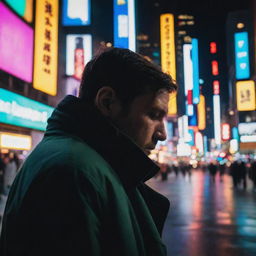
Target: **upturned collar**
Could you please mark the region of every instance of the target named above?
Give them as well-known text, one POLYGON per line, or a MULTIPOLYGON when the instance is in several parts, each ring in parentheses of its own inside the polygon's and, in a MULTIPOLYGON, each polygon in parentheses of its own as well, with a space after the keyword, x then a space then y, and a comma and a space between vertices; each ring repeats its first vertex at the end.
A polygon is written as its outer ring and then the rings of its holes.
POLYGON ((96 151, 108 162, 119 177, 124 186, 128 189, 134 187, 151 178, 159 171, 159 167, 127 136, 123 133, 99 112, 93 104, 86 104, 80 99, 74 96, 68 95, 60 102, 49 119, 47 129, 45 136, 49 136, 63 132, 80 137, 83 140, 96 151))

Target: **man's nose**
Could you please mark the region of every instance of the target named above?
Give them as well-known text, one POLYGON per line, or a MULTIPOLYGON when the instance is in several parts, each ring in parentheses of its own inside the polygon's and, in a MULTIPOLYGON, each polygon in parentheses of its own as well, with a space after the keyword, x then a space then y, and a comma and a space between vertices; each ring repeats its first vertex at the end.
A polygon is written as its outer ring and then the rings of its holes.
POLYGON ((166 131, 166 129, 163 121, 159 126, 156 133, 156 136, 158 140, 162 141, 166 140, 167 136, 166 131))

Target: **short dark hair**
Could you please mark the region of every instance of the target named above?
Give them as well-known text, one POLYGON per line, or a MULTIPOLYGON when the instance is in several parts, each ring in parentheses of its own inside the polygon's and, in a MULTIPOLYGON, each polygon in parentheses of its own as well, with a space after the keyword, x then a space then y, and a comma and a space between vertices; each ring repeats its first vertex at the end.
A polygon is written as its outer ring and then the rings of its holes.
POLYGON ((156 92, 162 89, 166 90, 170 93, 176 91, 177 87, 173 79, 169 75, 162 72, 161 68, 147 60, 141 55, 127 49, 117 48, 109 48, 95 56, 92 60, 88 62, 83 73, 82 79, 80 87, 79 97, 84 100, 93 102, 99 89, 104 86, 108 86, 114 89, 122 104, 128 105, 138 96, 151 92, 156 92))

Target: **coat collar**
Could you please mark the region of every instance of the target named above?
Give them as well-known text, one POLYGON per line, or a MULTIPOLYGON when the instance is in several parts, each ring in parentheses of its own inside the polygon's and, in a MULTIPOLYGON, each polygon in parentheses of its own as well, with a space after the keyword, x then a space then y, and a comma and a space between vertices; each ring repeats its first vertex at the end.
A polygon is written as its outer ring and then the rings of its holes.
POLYGON ((110 122, 93 106, 88 104, 84 104, 79 98, 69 95, 61 101, 49 119, 46 134, 48 136, 61 132, 66 132, 70 134, 78 136, 101 155, 113 168, 126 188, 136 187, 141 182, 143 182, 151 178, 159 171, 159 167, 129 138, 110 122))

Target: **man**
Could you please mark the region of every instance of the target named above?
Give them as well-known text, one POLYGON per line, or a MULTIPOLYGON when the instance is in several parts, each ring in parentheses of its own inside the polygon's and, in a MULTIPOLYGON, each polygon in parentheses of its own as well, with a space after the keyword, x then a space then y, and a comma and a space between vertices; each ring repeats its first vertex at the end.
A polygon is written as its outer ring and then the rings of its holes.
POLYGON ((11 189, 4 217, 1 240, 0 256, 13 255, 35 256, 40 255, 88 255, 96 256, 107 255, 134 256, 151 255, 157 256, 166 255, 166 250, 160 237, 169 206, 168 200, 143 183, 156 174, 159 169, 147 156, 159 140, 164 140, 166 136, 163 122, 168 110, 169 93, 175 90, 176 86, 169 76, 137 54, 126 49, 113 48, 100 54, 87 64, 82 79, 79 98, 68 96, 59 104, 48 121, 48 126, 44 138, 26 160, 11 189))

